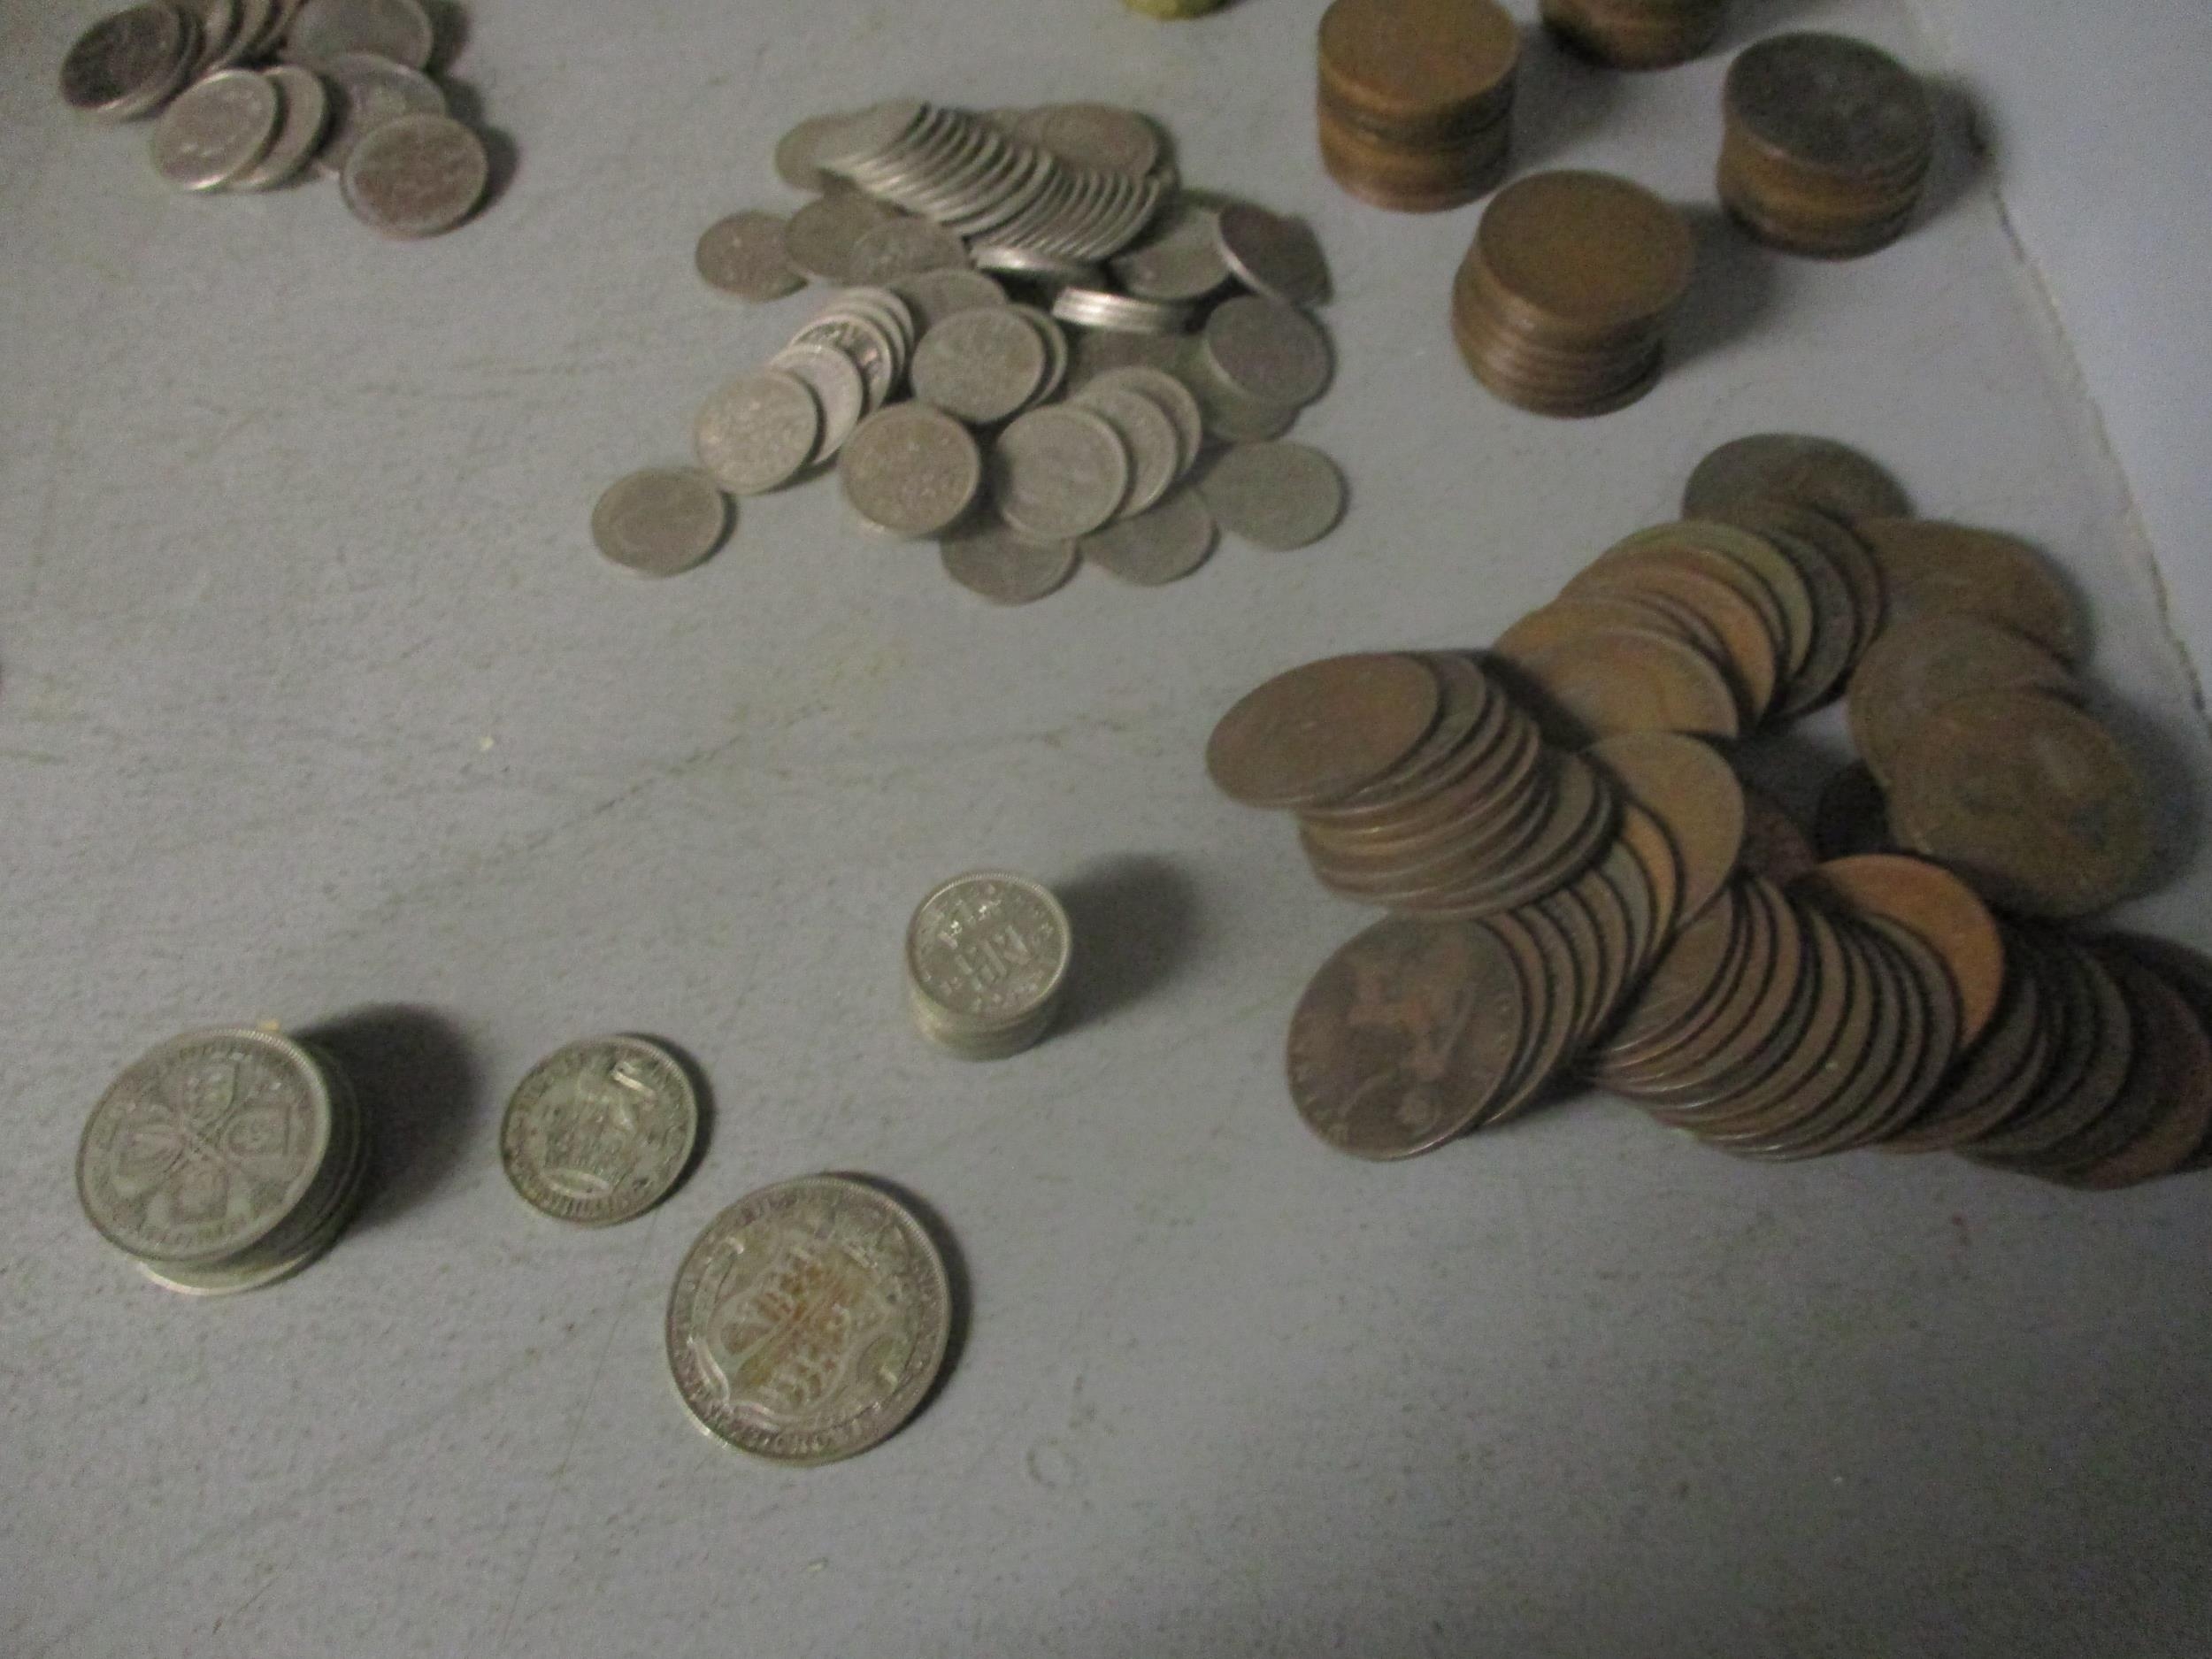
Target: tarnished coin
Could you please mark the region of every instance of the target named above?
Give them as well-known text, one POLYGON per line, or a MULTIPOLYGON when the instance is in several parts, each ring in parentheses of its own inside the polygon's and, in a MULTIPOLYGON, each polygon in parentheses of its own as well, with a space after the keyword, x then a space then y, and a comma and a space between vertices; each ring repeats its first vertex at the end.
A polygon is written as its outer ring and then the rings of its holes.
POLYGON ((1743 789, 1728 763, 1713 747, 1691 736, 1670 733, 1629 733, 1607 738, 1585 751, 1585 758, 1597 765, 1627 798, 1655 820, 1677 859, 1681 883, 1676 924, 1686 923, 1701 913, 1726 885, 1741 859, 1747 819, 1743 789))
POLYGON ((1097 104, 1071 104, 1046 106, 1031 111, 1018 122, 1016 134, 1041 146, 1069 165, 1145 178, 1163 158, 1159 135, 1149 121, 1133 111, 1097 104))
POLYGON ((1839 35, 1805 31, 1768 35, 1738 55, 1727 73, 1724 96, 1732 120, 1761 148, 1783 158, 1851 177, 1909 173, 1924 164, 1933 140, 1933 117, 1926 93, 1916 78, 1893 58, 1866 42, 1839 35))
POLYGON ((956 582, 996 604, 1015 605, 1031 603, 1058 590, 1073 575, 1081 559, 1074 541, 1042 543, 1025 541, 1002 524, 989 523, 963 530, 940 541, 941 560, 947 572, 956 582))
POLYGON ((861 423, 840 454, 839 476, 848 502, 869 527, 903 540, 933 537, 960 519, 977 499, 982 481, 982 457, 974 439, 956 419, 925 403, 906 402, 881 409, 861 423))
POLYGON ((1005 305, 1008 298, 1004 289, 989 275, 974 270, 942 270, 917 273, 896 280, 889 286, 909 306, 921 334, 958 311, 1005 305))
POLYGON ((894 321, 878 311, 848 306, 841 303, 815 319, 794 336, 787 350, 804 350, 826 346, 848 360, 861 374, 864 394, 862 414, 871 413, 887 403, 897 384, 904 357, 902 334, 894 321))
POLYGON ((1420 658, 1395 654, 1362 653, 1322 659, 1278 674, 1241 698, 1216 726, 1205 751, 1208 773, 1225 794, 1248 806, 1264 809, 1303 808, 1339 800, 1383 777, 1409 756, 1436 721, 1443 692, 1435 672, 1420 658))
POLYGON ((732 214, 710 226, 697 242, 695 262, 702 279, 718 290, 757 303, 777 300, 804 287, 806 278, 791 265, 785 246, 785 221, 780 215, 749 210, 732 214))
POLYGON ((1179 451, 1178 475, 1187 472, 1196 461, 1204 444, 1206 435, 1202 412, 1197 400, 1187 386, 1171 373, 1156 367, 1136 365, 1108 368, 1086 377, 1073 396, 1081 402, 1092 392, 1124 388, 1136 392, 1151 401, 1167 415, 1176 428, 1179 451))
POLYGON ((726 1209, 699 1235, 681 1265, 670 1297, 666 1345, 678 1392, 692 1417, 706 1432, 741 1450, 787 1464, 819 1464, 863 1452, 894 1433, 922 1404, 944 1363, 952 1328, 952 1289, 943 1258, 918 1217, 884 1190, 849 1177, 818 1174, 763 1188, 726 1209))
POLYGON ((805 274, 818 280, 842 284, 851 281, 854 249, 864 234, 898 217, 895 211, 855 190, 824 196, 795 211, 786 225, 785 239, 787 259, 805 274))
POLYGON ((737 378, 726 385, 703 407, 695 424, 695 449, 701 463, 726 488, 741 495, 776 489, 797 475, 811 460, 820 440, 822 411, 807 383, 789 373, 773 368, 737 378))
POLYGON ((474 212, 489 182, 489 159, 482 141, 469 127, 444 114, 399 115, 361 134, 350 148, 341 174, 342 194, 353 214, 383 235, 403 239, 427 237, 452 230, 474 212))
POLYGON ((923 219, 895 219, 865 230, 854 242, 847 265, 846 281, 863 284, 883 283, 925 272, 969 269, 968 256, 960 238, 939 226, 923 219))
POLYGON ((135 4, 99 19, 77 38, 65 58, 60 73, 61 96, 72 108, 112 119, 129 119, 150 112, 172 91, 188 67, 196 36, 185 12, 172 4, 135 4))
POLYGON ((235 66, 242 61, 261 27, 265 25, 271 0, 263 0, 252 9, 253 16, 242 19, 240 0, 187 0, 186 8, 199 23, 199 40, 185 80, 187 84, 217 69, 235 66))
POLYGON ((426 69, 434 51, 435 37, 431 21, 418 0, 304 0, 291 19, 284 47, 286 58, 295 62, 318 65, 342 53, 372 53, 418 71, 426 69))
POLYGON ((1683 496, 1682 513, 1686 518, 1729 518, 1732 509, 1751 501, 1766 500, 1817 510, 1850 524, 1866 518, 1909 516, 1911 506, 1901 486, 1878 464, 1847 446, 1831 439, 1792 434, 1762 434, 1734 440, 1707 455, 1692 472, 1683 496))
POLYGON ((228 183, 228 189, 255 191, 276 188, 297 178, 320 147, 331 119, 332 98, 319 76, 305 67, 286 65, 264 72, 265 77, 277 88, 282 102, 282 115, 275 138, 262 160, 228 183))
POLYGON ((1223 254, 1214 210, 1186 204, 1172 211, 1146 242, 1111 260, 1110 270, 1128 295, 1158 302, 1190 303, 1212 295, 1233 280, 1223 254))
POLYGON ((268 80, 247 69, 222 70, 193 85, 170 104, 156 125, 151 149, 154 165, 165 181, 195 193, 218 188, 248 171, 265 155, 273 142, 282 116, 282 96, 268 80))
POLYGON ((826 460, 843 447, 868 408, 869 390, 861 369, 845 352, 830 344, 818 342, 788 346, 771 358, 768 368, 794 374, 813 392, 821 418, 821 430, 813 461, 826 460))
POLYGON ((699 1124, 696 1094, 682 1064, 657 1043, 619 1034, 572 1042, 538 1063, 522 1079, 509 1100, 501 1126, 501 1156, 508 1178, 523 1200, 549 1217, 582 1225, 603 1226, 631 1219, 659 1202, 681 1176, 691 1156, 699 1124))
POLYGON ((1217 541, 1217 528, 1210 511, 1194 490, 1178 488, 1148 510, 1118 520, 1083 538, 1079 545, 1083 559, 1123 580, 1141 586, 1163 585, 1189 575, 1206 561, 1217 541))
POLYGON ((773 166, 780 179, 793 188, 811 195, 824 194, 841 186, 841 180, 823 169, 819 162, 826 143, 843 134, 853 119, 848 112, 810 116, 787 132, 775 147, 773 166))
POLYGON ((1780 803, 1763 792, 1747 786, 1741 790, 1746 811, 1740 864, 1743 869, 1778 886, 1786 886, 1811 872, 1820 860, 1805 833, 1780 803))
POLYGON ((1847 711, 1852 739, 1874 778, 1891 779, 1897 754, 1923 719, 1953 698, 1978 690, 2033 688, 2075 701, 2079 690, 2071 671, 2043 646, 1993 620, 1966 612, 1925 611, 1909 615, 1887 626, 1869 649, 1851 680, 1847 711))
POLYGON ((1904 518, 1863 520, 1857 527, 1873 551, 1886 590, 1890 617, 1896 620, 1932 612, 1968 612, 2001 624, 2038 642, 2067 664, 2080 661, 2086 647, 2086 621, 2064 579, 2048 561, 2025 542, 2001 534, 1944 522, 1904 518))
POLYGON ((1325 260, 1317 238, 1306 225, 1247 204, 1234 203, 1222 208, 1215 217, 1218 249, 1225 265, 1240 281, 1256 292, 1293 305, 1318 305, 1329 297, 1330 283, 1325 260))
POLYGON ((1325 536, 1341 517, 1345 501, 1345 482, 1330 457, 1308 446, 1286 442, 1239 443, 1225 450, 1204 472, 1198 488, 1224 530, 1266 549, 1286 551, 1306 546, 1325 536))
POLYGON ((975 306, 944 319, 922 335, 908 371, 916 397, 971 424, 987 425, 1011 416, 1039 396, 1051 367, 1048 341, 1016 307, 975 306))
POLYGON ((1031 410, 1012 421, 998 436, 988 458, 992 493, 1002 518, 1018 533, 1041 541, 1080 538, 1109 522, 1127 495, 1131 474, 1131 458, 1114 428, 1095 412, 1074 405, 1056 404, 1031 410))
POLYGON ((1131 458, 1132 478, 1119 516, 1125 518, 1147 511, 1162 499, 1183 474, 1184 457, 1181 437, 1171 416, 1143 391, 1124 383, 1109 382, 1087 388, 1075 401, 1104 418, 1120 438, 1131 458))
POLYGON ((608 559, 645 575, 666 577, 695 567, 714 552, 726 533, 730 516, 727 500, 709 474, 691 468, 650 468, 629 474, 611 486, 601 496, 592 513, 592 532, 598 549, 608 559))
POLYGON ((961 1033, 976 1036, 1025 1028, 1063 1000, 1071 969, 1074 944, 1071 922, 1058 898, 1039 881, 1001 870, 967 872, 941 884, 924 899, 909 923, 904 946, 905 973, 911 990, 940 1021, 961 1033))
POLYGON ((1256 402, 1298 407, 1314 400, 1327 388, 1332 359, 1326 337, 1314 322, 1297 308, 1257 295, 1228 299, 1212 310, 1201 339, 1209 365, 1234 390, 1256 402))
POLYGON ((447 102, 442 89, 425 73, 373 54, 351 51, 318 61, 313 66, 332 88, 334 107, 331 131, 313 164, 319 171, 340 177, 353 148, 368 131, 403 114, 447 114, 447 102))
POLYGON ((1906 856, 1872 854, 1824 862, 1806 875, 1803 887, 1863 913, 1885 917, 1912 933, 1935 952, 1950 975, 1960 1007, 1959 1042, 1970 1048, 1987 1027, 2002 995, 2008 972, 2006 949, 1998 924, 1981 900, 1957 877, 1932 864, 1906 856))

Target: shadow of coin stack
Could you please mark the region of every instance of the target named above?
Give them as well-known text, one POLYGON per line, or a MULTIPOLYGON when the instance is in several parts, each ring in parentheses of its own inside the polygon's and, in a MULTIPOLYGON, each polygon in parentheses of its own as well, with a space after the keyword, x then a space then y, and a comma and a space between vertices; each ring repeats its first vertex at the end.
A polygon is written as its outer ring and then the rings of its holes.
POLYGON ((1671 66, 1692 59, 1713 42, 1726 21, 1727 0, 1543 0, 1540 17, 1548 28, 1578 52, 1614 67, 1635 70, 1671 66))
POLYGON ((1434 211, 1463 204, 1493 188, 1503 174, 1510 146, 1510 119, 1521 41, 1515 21, 1491 0, 1335 0, 1322 18, 1318 38, 1317 134, 1324 166, 1340 187, 1373 205, 1401 211, 1434 211))

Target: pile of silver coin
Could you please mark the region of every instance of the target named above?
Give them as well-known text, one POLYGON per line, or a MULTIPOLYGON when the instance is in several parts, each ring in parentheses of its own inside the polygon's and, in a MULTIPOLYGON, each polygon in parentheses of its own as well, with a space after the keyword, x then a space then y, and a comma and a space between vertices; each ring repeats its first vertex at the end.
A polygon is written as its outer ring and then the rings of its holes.
POLYGON ((932 891, 917 910, 909 928, 904 956, 909 1010, 919 1034, 937 1047, 963 1059, 983 1060, 1008 1057, 1034 1045, 1051 1026, 1064 1002, 1073 950, 1072 931, 1064 908, 1048 888, 1024 876, 990 870, 957 876, 932 891))
POLYGON ((338 180, 344 202, 356 217, 388 237, 414 238, 450 230, 473 213, 490 181, 490 157, 480 135, 449 113, 446 91, 426 73, 436 49, 435 29, 418 0, 150 0, 103 18, 79 37, 64 62, 59 81, 64 102, 95 117, 120 121, 159 113, 150 144, 153 166, 166 182, 188 192, 262 191, 289 183, 308 172, 338 180))
POLYGON ((879 536, 938 541, 943 567, 960 584, 999 603, 1023 603, 1056 590, 1085 562, 1140 586, 1178 580, 1205 563, 1223 530, 1271 550, 1300 548, 1328 534, 1344 510, 1344 480, 1325 454, 1280 438, 1331 380, 1331 346, 1307 309, 1328 296, 1326 263, 1305 227, 1248 204, 1183 197, 1158 128, 1135 112, 1092 104, 976 114, 908 99, 802 122, 777 147, 779 176, 817 197, 788 217, 746 209, 709 227, 694 255, 704 281, 752 303, 781 299, 818 279, 839 291, 780 353, 717 391, 694 425, 698 470, 657 468, 618 480, 595 512, 595 540, 611 559, 654 574, 689 568, 721 542, 729 509, 709 493, 761 494, 833 465, 856 520, 879 536), (648 496, 669 509, 662 519, 635 509, 648 496))

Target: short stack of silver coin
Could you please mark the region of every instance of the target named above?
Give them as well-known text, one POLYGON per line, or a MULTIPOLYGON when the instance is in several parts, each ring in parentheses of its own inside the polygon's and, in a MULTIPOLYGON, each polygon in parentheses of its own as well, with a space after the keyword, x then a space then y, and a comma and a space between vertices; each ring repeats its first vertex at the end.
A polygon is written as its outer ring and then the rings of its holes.
POLYGON ((1028 1048, 1045 1034, 1061 1010, 1069 982, 1073 941, 1069 918, 1057 898, 1044 886, 1021 875, 991 871, 971 872, 944 883, 925 898, 910 924, 905 946, 905 979, 910 1012, 919 1034, 935 1046, 964 1059, 982 1060, 1007 1057, 1028 1048))
POLYGON ((243 1028, 192 1032, 161 1044, 134 1062, 95 1107, 81 1143, 76 1175, 81 1201, 91 1225, 157 1284, 193 1296, 230 1294, 275 1283, 310 1263, 333 1246, 354 1212, 369 1164, 369 1138, 353 1090, 338 1066, 305 1045, 266 1031, 243 1028))
MULTIPOLYGON (((697 418, 689 501, 658 530, 633 512, 626 549, 598 543, 617 562, 664 574, 703 558, 704 491, 764 494, 834 463, 853 515, 872 534, 938 542, 943 568, 962 585, 999 603, 1023 603, 1055 591, 1085 562, 1138 586, 1171 582, 1199 568, 1224 530, 1266 549, 1292 549, 1326 535, 1344 508, 1343 479, 1319 450, 1277 441, 1328 385, 1333 365, 1327 337, 1308 312, 1329 290, 1325 260, 1305 227, 1246 204, 1210 204, 1182 197, 1158 127, 1135 112, 1087 103, 981 115, 907 99, 803 122, 777 146, 779 176, 818 196, 789 217, 747 209, 710 225, 695 250, 698 273, 715 289, 756 303, 784 298, 818 279, 841 290, 783 354, 718 389, 697 418)), ((640 479, 670 480, 673 469, 652 469, 618 481, 602 500, 641 498, 640 479)))
POLYGON ((489 156, 480 137, 449 113, 447 92, 426 73, 437 46, 434 27, 419 0, 149 0, 96 21, 74 43, 61 69, 61 96, 73 107, 104 119, 126 120, 159 113, 150 144, 155 171, 175 188, 195 193, 263 191, 288 183, 308 172, 337 178, 348 209, 378 232, 400 239, 449 231, 474 211, 490 181, 489 156))

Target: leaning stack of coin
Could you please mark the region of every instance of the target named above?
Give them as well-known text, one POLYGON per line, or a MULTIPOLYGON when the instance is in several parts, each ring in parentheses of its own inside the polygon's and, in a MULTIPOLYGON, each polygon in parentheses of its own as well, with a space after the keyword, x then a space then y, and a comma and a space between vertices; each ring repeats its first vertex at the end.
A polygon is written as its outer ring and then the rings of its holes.
POLYGON ((1048 888, 1027 878, 1002 872, 976 872, 955 878, 933 891, 917 909, 908 929, 903 953, 909 1012, 923 1038, 958 1057, 978 1060, 1008 1057, 1035 1044, 1049 1028, 1065 1000, 1073 947, 1072 931, 1065 910, 1048 888))
POLYGON ((1498 397, 1534 412, 1560 417, 1594 416, 1626 406, 1647 392, 1661 373, 1667 318, 1688 289, 1694 251, 1689 228, 1677 211, 1640 186, 1608 174, 1569 171, 1531 175, 1503 189, 1487 206, 1455 280, 1451 305, 1454 337, 1471 373, 1498 397))
POLYGON ((1317 134, 1323 165, 1341 188, 1374 205, 1402 211, 1432 211, 1463 204, 1493 188, 1504 173, 1510 147, 1511 116, 1520 44, 1517 25, 1494 0, 1334 0, 1322 17, 1318 36, 1317 134))
POLYGON ((331 1248, 352 1216, 370 1161, 367 1131, 349 1083, 334 1064, 296 1041, 255 1028, 188 1033, 154 1048, 127 1069, 94 1108, 82 1138, 76 1169, 80 1199, 91 1225, 155 1283, 191 1295, 223 1295, 270 1285, 300 1270, 331 1248))
POLYGON ((1787 251, 1828 257, 1853 257, 1886 247, 1904 234, 1924 187, 1933 151, 1934 125, 1927 92, 1913 75, 1888 54, 1860 40, 1829 34, 1801 32, 1773 35, 1744 50, 1730 66, 1724 92, 1724 134, 1718 167, 1718 187, 1723 204, 1756 239, 1787 251))
POLYGON ((1544 24, 1556 36, 1584 55, 1620 69, 1654 69, 1686 62, 1705 50, 1717 36, 1726 19, 1727 0, 1542 0, 1540 10, 1544 24))

